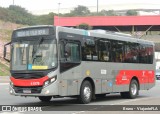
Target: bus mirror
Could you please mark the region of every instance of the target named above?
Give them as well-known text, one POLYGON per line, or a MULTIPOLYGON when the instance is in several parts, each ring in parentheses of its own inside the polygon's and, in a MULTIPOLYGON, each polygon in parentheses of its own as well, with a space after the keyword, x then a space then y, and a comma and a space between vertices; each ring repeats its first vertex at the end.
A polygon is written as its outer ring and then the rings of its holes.
POLYGON ((10 48, 9 47, 10 47, 11 42, 10 42, 4 45, 4 52, 3 52, 3 57, 6 61, 10 62, 10 56, 9 56, 10 54, 7 54, 7 52, 9 51, 10 48), (8 46, 9 46, 9 47, 8 46), (7 47, 8 47, 8 48, 7 47))
POLYGON ((6 47, 4 47, 4 59, 6 56, 6 47))
POLYGON ((65 58, 68 58, 69 56, 68 52, 65 52, 64 55, 65 58))

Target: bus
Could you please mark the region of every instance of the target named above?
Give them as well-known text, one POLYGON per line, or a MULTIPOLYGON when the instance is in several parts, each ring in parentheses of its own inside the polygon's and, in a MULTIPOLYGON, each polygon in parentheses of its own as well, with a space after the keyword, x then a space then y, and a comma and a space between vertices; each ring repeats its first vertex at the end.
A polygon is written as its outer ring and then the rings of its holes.
POLYGON ((56 26, 46 25, 44 26, 34 26, 22 28, 13 31, 12 35, 11 42, 4 46, 4 58, 10 62, 10 74, 11 72, 10 80, 9 91, 11 95, 19 96, 32 97, 37 97, 43 102, 49 101, 53 98, 62 97, 77 97, 79 102, 85 104, 89 103, 97 97, 102 97, 109 93, 119 93, 124 98, 130 98, 132 99, 137 97, 139 93, 139 90, 148 90, 155 86, 155 64, 154 53, 155 47, 153 42, 140 39, 132 37, 128 35, 111 32, 107 31, 104 33, 79 29, 56 26), (10 59, 6 59, 6 51, 9 44, 11 48, 11 55, 10 59))

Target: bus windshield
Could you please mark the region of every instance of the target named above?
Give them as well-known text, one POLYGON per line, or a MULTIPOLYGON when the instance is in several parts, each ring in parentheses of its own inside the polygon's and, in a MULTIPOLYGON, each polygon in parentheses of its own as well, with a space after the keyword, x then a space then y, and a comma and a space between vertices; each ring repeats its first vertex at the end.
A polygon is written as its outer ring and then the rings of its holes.
POLYGON ((16 42, 12 44, 12 58, 11 70, 42 70, 54 68, 57 66, 57 57, 56 40, 45 40, 42 38, 39 39, 41 40, 31 41, 22 41, 16 42))

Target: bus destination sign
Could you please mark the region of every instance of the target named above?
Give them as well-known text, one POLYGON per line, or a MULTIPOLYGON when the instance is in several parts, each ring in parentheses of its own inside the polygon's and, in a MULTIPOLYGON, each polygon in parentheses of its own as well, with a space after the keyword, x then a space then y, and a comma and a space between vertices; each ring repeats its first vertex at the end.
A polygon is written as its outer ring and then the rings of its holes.
POLYGON ((16 37, 25 37, 32 36, 45 35, 49 35, 49 30, 50 29, 46 28, 41 29, 43 28, 39 29, 35 29, 25 30, 21 30, 16 32, 16 37))

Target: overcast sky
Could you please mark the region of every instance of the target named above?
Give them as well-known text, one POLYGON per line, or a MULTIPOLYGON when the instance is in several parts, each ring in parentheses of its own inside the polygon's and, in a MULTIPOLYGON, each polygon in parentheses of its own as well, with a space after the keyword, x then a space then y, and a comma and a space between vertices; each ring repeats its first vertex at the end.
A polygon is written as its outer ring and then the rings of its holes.
MULTIPOLYGON (((14 1, 14 4, 17 5, 21 6, 25 8, 29 11, 39 10, 50 9, 54 9, 58 8, 58 3, 62 3, 60 5, 61 8, 76 7, 77 5, 92 6, 96 6, 97 2, 97 0, 5 0, 0 0, 0 6, 3 7, 7 7, 12 4, 13 4, 13 1, 14 1)), ((151 4, 159 4, 160 6, 160 0, 98 0, 99 1, 99 5, 103 5, 118 4, 127 4, 129 3, 134 5, 134 3, 151 4)))

